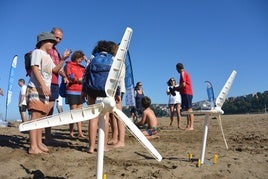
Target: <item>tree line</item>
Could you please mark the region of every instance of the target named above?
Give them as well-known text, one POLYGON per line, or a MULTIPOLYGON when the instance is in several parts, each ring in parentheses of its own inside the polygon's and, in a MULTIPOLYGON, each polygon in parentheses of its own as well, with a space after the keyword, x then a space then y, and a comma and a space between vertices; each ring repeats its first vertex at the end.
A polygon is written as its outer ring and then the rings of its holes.
MULTIPOLYGON (((268 108, 268 91, 264 91, 263 93, 259 92, 253 94, 243 95, 245 96, 231 97, 227 98, 225 102, 222 107, 224 114, 246 114, 250 113, 254 114, 259 113, 266 113, 268 109, 265 108, 268 108)), ((157 117, 165 117, 169 116, 169 109, 167 104, 152 104, 151 107, 152 109, 155 113, 157 117)), ((129 107, 123 107, 123 111, 127 116, 131 117, 130 111, 129 107)), ((204 103, 204 101, 200 102, 198 102, 193 106, 200 106, 200 104, 204 103)))

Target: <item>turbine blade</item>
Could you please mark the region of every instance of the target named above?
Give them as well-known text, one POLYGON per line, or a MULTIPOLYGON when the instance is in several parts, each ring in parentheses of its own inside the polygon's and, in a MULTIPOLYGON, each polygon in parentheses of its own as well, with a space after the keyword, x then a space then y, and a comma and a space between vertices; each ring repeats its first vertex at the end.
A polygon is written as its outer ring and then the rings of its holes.
POLYGON ((92 119, 96 118, 100 114, 104 107, 103 108, 103 103, 98 103, 100 104, 96 104, 85 107, 64 112, 38 119, 25 122, 20 124, 19 126, 19 130, 22 131, 26 131, 30 130, 43 128, 56 126, 78 122, 92 119))
POLYGON ((223 87, 216 100, 216 107, 220 107, 221 108, 226 99, 230 89, 235 78, 237 72, 234 70, 231 74, 223 87))
POLYGON ((228 147, 227 143, 223 130, 221 118, 221 115, 218 115, 217 120, 218 118, 219 125, 222 133, 223 139, 225 143, 226 148, 228 151, 228 147))
POLYGON ((123 64, 124 66, 126 56, 131 38, 132 33, 132 29, 128 27, 127 27, 124 34, 122 39, 115 57, 108 75, 107 80, 105 85, 105 89, 106 95, 110 97, 114 97, 120 79, 120 75, 122 70, 123 64))
POLYGON ((128 128, 128 129, 137 140, 142 144, 144 148, 148 150, 148 151, 156 160, 160 162, 162 159, 162 157, 152 144, 149 141, 135 124, 120 110, 118 109, 114 109, 114 115, 119 119, 121 119, 128 128))

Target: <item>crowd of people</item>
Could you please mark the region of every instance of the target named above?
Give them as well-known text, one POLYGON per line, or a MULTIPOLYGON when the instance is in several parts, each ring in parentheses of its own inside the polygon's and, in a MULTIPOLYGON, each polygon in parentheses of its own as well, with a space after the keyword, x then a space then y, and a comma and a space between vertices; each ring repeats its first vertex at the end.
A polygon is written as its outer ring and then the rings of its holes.
MULTIPOLYGON (((19 98, 19 110, 22 122, 27 121, 26 110, 28 110, 29 120, 35 120, 53 114, 55 102, 59 114, 63 112, 62 103, 62 98, 59 94, 59 76, 61 76, 62 82, 66 84, 66 90, 65 103, 69 105, 70 110, 81 108, 85 102, 89 105, 95 104, 98 99, 106 96, 105 90, 95 89, 86 83, 95 84, 94 78, 89 70, 96 67, 92 67, 93 60, 99 58, 106 58, 110 56, 113 58, 116 55, 118 48, 117 42, 103 40, 99 41, 93 50, 89 60, 82 50, 77 50, 73 52, 69 49, 65 50, 61 56, 55 46, 60 43, 63 37, 63 29, 56 27, 49 32, 43 32, 38 34, 35 48, 31 53, 31 70, 28 83, 26 85, 24 79, 19 79, 18 84, 21 88, 19 98), (86 60, 86 65, 81 64, 86 60)), ((176 68, 181 77, 177 86, 175 78, 170 78, 167 83, 168 87, 166 93, 169 97, 168 104, 170 111, 170 126, 172 126, 175 114, 177 118, 177 127, 182 130, 180 110, 192 111, 192 98, 193 96, 190 76, 184 69, 183 64, 177 63, 176 68)), ((146 138, 151 139, 160 138, 158 134, 158 125, 157 118, 154 112, 150 107, 151 103, 150 97, 146 96, 142 86, 142 82, 137 82, 134 90, 135 100, 135 105, 130 107, 132 120, 142 131, 146 138)), ((125 127, 122 121, 116 118, 115 114, 107 112, 106 116, 105 129, 105 143, 104 150, 109 152, 109 144, 116 148, 125 146, 125 127), (111 127, 111 137, 109 140, 109 133, 111 127)), ((48 145, 53 141, 53 135, 51 132, 51 126, 45 129, 45 139, 42 138, 43 133, 43 129, 36 129, 29 132, 30 141, 29 154, 49 153, 48 145)), ((96 151, 95 147, 98 128, 98 117, 88 121, 88 137, 89 145, 87 152, 91 154, 96 151)), ((122 100, 126 89, 124 84, 125 72, 125 67, 123 67, 118 87, 115 93, 115 99, 117 108, 122 110, 122 100)), ((69 124, 70 138, 88 138, 82 129, 82 122, 76 123, 78 135, 75 135, 75 124, 69 124)), ((187 115, 187 125, 185 130, 194 130, 193 124, 194 120, 194 115, 187 115)))

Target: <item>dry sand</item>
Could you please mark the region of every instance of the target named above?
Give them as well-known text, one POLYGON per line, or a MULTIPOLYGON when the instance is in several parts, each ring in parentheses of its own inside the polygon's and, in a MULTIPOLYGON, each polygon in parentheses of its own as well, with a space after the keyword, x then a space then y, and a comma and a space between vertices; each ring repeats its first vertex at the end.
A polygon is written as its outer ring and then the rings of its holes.
MULTIPOLYGON (((200 168, 196 167, 197 161, 200 156, 203 132, 203 122, 204 116, 195 116, 195 131, 186 131, 177 129, 175 124, 169 126, 169 118, 159 118, 159 134, 161 138, 151 141, 155 148, 159 151, 163 158, 162 162, 157 162, 140 144, 127 130, 126 135, 126 147, 115 149, 105 153, 104 160, 104 173, 106 173, 107 179, 118 178, 161 178, 165 179, 174 178, 204 178, 208 179, 221 178, 233 178, 237 179, 252 178, 257 178, 268 179, 268 115, 222 115, 223 127, 230 150, 226 150, 218 124, 217 119, 210 119, 205 159, 205 163, 200 168), (212 159, 214 154, 218 154, 218 160, 216 164, 212 164, 212 159), (193 153, 193 161, 189 161, 188 157, 188 153, 193 153)), ((0 178, 3 179, 9 178, 13 179, 22 178, 70 178, 78 179, 89 178, 96 178, 96 157, 97 153, 89 154, 85 152, 88 141, 84 139, 69 139, 68 125, 64 126, 53 127, 53 132, 56 143, 48 146, 51 154, 29 155, 27 152, 29 145, 29 137, 27 133, 20 133, 18 129, 19 123, 12 122, 9 127, 4 127, 0 128, 0 178)), ((83 122, 83 128, 86 134, 87 122, 83 122)), ((186 119, 184 116, 182 122, 184 126, 186 119)))

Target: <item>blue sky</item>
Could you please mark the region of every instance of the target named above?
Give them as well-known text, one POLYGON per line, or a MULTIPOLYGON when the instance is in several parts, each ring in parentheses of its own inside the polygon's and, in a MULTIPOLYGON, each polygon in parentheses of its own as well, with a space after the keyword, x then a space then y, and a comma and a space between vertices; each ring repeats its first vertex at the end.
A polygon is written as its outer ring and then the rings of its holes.
POLYGON ((8 77, 13 56, 18 54, 18 62, 15 74, 15 83, 13 87, 12 101, 8 108, 8 119, 19 119, 19 114, 17 105, 19 89, 17 82, 18 78, 23 78, 27 81, 24 68, 24 54, 35 47, 37 33, 48 31, 55 26, 61 27, 64 31, 64 37, 62 41, 57 47, 61 53, 68 48, 75 50, 83 50, 88 57, 98 40, 107 40, 120 41, 126 27, 132 27, 133 33, 130 48, 135 82, 141 81, 147 96, 151 98, 153 103, 167 103, 168 97, 165 92, 167 80, 171 77, 179 78, 175 65, 179 62, 183 63, 186 70, 190 73, 193 83, 194 97, 193 102, 206 99, 205 80, 212 81, 216 97, 233 69, 237 71, 237 76, 230 91, 229 96, 237 96, 266 91, 268 86, 267 76, 268 50, 268 1, 264 0, 169 0, 162 1, 158 0, 140 0, 130 1, 116 0, 112 1, 106 0, 78 0, 74 1, 58 0, 35 1, 31 0, 2 0, 0 4, 0 33, 1 37, 0 50, 1 69, 0 74, 0 87, 4 90, 5 96, 0 96, 0 115, 4 118, 6 107, 6 97, 8 85, 8 77))

